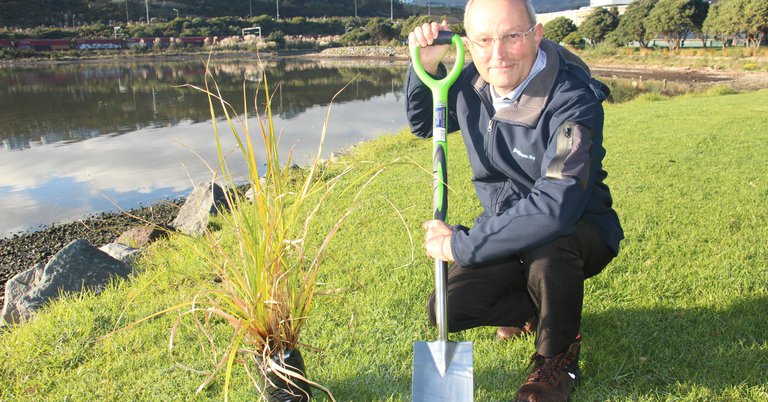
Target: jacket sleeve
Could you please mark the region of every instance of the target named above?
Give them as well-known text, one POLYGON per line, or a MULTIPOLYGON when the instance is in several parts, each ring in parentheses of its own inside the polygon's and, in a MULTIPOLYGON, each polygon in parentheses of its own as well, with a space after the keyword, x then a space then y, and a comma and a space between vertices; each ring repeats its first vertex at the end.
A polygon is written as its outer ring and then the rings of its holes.
POLYGON ((550 133, 546 149, 543 155, 540 176, 536 181, 529 195, 519 201, 511 208, 478 221, 472 229, 454 231, 451 240, 452 253, 457 263, 464 267, 470 267, 508 257, 544 244, 559 237, 573 233, 576 224, 583 215, 597 179, 605 152, 602 146, 603 110, 598 100, 585 91, 568 98, 564 105, 559 106, 550 121, 550 133))
MULTIPOLYGON (((431 89, 424 84, 416 74, 411 64, 409 64, 405 82, 405 92, 406 96, 405 103, 407 116, 412 133, 417 136, 423 138, 429 138, 432 136, 433 116, 434 107, 431 89)), ((449 90, 448 99, 448 112, 447 133, 458 130, 458 125, 455 108, 459 83, 462 78, 461 75, 449 90)), ((439 67, 438 75, 432 77, 436 79, 442 79, 448 74, 445 65, 441 63, 439 67)))

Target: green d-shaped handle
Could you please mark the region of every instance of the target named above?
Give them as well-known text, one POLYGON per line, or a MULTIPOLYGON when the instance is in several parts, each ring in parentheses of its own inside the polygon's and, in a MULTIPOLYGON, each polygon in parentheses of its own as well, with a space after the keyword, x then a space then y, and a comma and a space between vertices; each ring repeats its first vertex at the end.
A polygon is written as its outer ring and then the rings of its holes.
POLYGON ((412 63, 415 71, 420 80, 432 90, 435 102, 446 102, 448 90, 458 77, 464 65, 465 49, 460 36, 449 31, 440 31, 437 38, 434 40, 432 45, 447 45, 454 44, 456 48, 456 58, 453 68, 447 76, 439 80, 432 78, 424 69, 421 63, 419 55, 420 46, 412 46, 410 51, 412 63))

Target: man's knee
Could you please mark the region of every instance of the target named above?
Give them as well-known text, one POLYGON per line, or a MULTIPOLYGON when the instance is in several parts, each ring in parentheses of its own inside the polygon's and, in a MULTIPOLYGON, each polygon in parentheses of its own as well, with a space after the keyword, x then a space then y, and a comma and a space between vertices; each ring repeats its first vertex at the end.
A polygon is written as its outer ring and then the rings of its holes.
POLYGON ((568 278, 576 280, 583 280, 584 276, 583 269, 585 264, 580 257, 575 240, 569 236, 565 236, 526 252, 522 254, 525 270, 527 271, 528 283, 545 283, 555 279, 564 279, 568 278))

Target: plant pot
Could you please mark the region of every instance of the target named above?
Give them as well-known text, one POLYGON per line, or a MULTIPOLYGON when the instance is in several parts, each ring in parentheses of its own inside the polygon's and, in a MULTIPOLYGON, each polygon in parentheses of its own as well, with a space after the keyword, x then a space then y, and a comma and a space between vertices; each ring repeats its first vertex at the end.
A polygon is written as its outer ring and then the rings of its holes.
POLYGON ((272 363, 281 367, 288 371, 300 373, 303 378, 290 376, 286 380, 286 375, 284 371, 277 372, 277 371, 269 368, 266 372, 266 384, 265 393, 268 402, 302 402, 309 401, 312 395, 310 384, 305 380, 306 376, 306 370, 303 357, 298 349, 292 349, 284 352, 282 356, 271 356, 272 363))

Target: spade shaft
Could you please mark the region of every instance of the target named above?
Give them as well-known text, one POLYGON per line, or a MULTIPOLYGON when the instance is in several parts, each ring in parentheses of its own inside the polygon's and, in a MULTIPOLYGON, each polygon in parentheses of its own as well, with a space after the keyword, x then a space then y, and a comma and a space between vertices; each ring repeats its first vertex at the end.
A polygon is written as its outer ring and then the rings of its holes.
MULTIPOLYGON (((430 401, 473 401, 473 348, 471 342, 454 342, 448 340, 448 330, 447 315, 448 308, 447 291, 447 281, 448 265, 446 261, 435 260, 435 312, 438 340, 433 342, 414 342, 414 356, 412 398, 413 402, 430 401)), ((447 108, 448 90, 458 77, 463 67, 464 59, 464 48, 460 37, 444 30, 433 43, 437 45, 453 44, 457 50, 455 63, 450 73, 442 80, 435 80, 425 72, 419 58, 418 46, 411 46, 411 57, 414 69, 419 78, 432 90, 433 104, 433 188, 434 219, 445 221, 447 217, 447 144, 446 140, 448 113, 447 108)))

